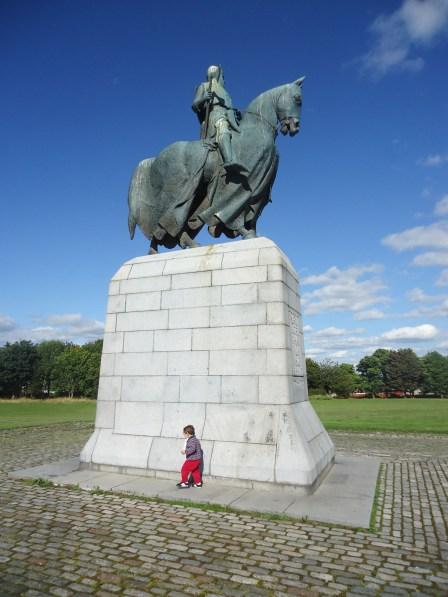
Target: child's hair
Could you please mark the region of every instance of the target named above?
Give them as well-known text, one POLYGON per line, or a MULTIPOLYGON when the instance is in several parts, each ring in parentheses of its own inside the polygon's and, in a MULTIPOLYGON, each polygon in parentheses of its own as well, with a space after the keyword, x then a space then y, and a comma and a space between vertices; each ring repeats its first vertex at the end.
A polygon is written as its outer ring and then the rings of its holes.
POLYGON ((183 428, 183 432, 192 436, 196 435, 195 434, 195 431, 194 426, 190 425, 188 425, 183 428))

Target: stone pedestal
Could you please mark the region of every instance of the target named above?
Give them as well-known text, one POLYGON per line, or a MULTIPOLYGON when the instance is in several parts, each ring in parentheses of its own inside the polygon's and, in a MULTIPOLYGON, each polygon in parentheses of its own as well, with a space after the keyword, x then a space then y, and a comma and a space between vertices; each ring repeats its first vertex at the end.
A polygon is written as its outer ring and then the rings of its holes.
POLYGON ((260 484, 293 485, 310 490, 334 459, 334 447, 308 399, 297 274, 288 259, 274 243, 266 237, 132 259, 122 266, 111 281, 105 330, 95 430, 81 454, 83 465, 104 470, 123 470, 176 479, 184 458, 179 453, 183 446, 182 429, 187 424, 194 425, 204 451, 204 476, 248 486, 260 484))

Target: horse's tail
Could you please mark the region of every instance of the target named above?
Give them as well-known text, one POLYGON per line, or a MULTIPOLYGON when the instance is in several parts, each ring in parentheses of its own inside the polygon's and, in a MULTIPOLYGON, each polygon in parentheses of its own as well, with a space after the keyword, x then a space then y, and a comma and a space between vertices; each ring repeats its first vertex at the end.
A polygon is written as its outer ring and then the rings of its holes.
POLYGON ((149 178, 151 165, 155 158, 149 158, 140 162, 134 171, 131 179, 128 194, 128 205, 129 209, 128 220, 128 227, 131 240, 134 238, 135 230, 137 224, 141 224, 140 217, 140 211, 143 203, 147 197, 150 182, 149 178))

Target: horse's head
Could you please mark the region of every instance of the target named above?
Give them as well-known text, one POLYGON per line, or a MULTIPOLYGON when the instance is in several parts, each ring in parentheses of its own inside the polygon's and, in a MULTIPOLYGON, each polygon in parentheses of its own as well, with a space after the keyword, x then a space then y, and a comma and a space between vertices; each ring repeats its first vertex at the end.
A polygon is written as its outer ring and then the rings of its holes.
POLYGON ((277 101, 276 108, 277 117, 280 122, 280 132, 285 136, 288 132, 291 137, 295 135, 299 132, 300 124, 300 120, 302 101, 301 87, 305 77, 301 77, 292 83, 282 86, 280 94, 277 101))

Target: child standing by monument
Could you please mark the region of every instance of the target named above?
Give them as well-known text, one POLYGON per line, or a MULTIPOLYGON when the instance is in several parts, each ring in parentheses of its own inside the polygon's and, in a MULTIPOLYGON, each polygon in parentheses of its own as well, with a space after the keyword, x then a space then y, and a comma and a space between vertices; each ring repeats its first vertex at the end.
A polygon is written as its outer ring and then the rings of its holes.
POLYGON ((202 461, 202 452, 201 445, 195 434, 195 430, 192 425, 188 425, 183 429, 183 433, 186 440, 185 447, 181 450, 181 454, 185 454, 186 458, 181 470, 181 482, 177 484, 177 487, 182 489, 189 487, 188 479, 191 473, 193 480, 193 487, 202 487, 201 467, 202 461))

